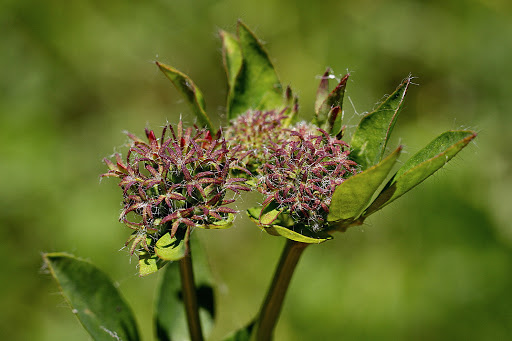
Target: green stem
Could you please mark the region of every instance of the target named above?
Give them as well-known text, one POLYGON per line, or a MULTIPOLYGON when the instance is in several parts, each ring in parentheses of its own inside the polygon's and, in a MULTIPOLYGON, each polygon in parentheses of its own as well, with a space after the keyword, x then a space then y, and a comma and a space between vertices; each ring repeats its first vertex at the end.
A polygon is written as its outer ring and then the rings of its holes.
POLYGON ((203 341, 203 338, 201 324, 199 316, 199 309, 192 265, 190 253, 179 261, 182 288, 183 300, 185 307, 190 337, 191 341, 203 341))
POLYGON ((274 275, 273 280, 261 309, 259 316, 256 333, 256 340, 261 341, 267 341, 272 339, 274 329, 278 319, 286 293, 294 271, 302 253, 308 244, 287 239, 284 249, 274 275))

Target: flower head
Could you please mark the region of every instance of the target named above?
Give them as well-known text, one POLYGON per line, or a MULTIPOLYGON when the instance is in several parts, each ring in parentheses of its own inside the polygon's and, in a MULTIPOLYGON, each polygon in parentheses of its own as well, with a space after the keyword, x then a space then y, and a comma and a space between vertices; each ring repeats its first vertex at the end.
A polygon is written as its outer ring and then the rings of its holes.
POLYGON ((231 156, 224 139, 217 136, 212 136, 208 130, 195 127, 184 129, 180 120, 176 130, 170 125, 164 127, 160 139, 156 138, 154 131, 146 129, 147 142, 129 133, 127 134, 132 141, 125 160, 118 154, 115 155, 116 161, 104 159, 110 171, 101 175, 120 178, 119 186, 123 189, 124 205, 119 219, 135 231, 127 242, 132 244, 130 250, 132 254, 140 245, 151 254, 152 242, 169 232, 172 238, 181 229, 188 231, 195 226, 203 227, 229 220, 235 210, 225 206, 235 200, 225 198, 228 191, 236 192, 249 190, 244 184, 245 178, 230 178, 230 169, 235 168, 247 172, 244 168, 239 166, 236 159, 231 156), (165 137, 167 131, 170 131, 170 138, 165 137))
POLYGON ((331 136, 325 131, 307 123, 301 123, 290 129, 284 130, 283 137, 277 142, 270 142, 265 151, 267 161, 262 166, 260 170, 261 174, 258 184, 258 190, 266 196, 263 206, 273 202, 292 217, 295 222, 308 226, 314 231, 320 230, 326 222, 326 218, 329 212, 329 207, 334 190, 348 177, 357 172, 357 164, 347 158, 349 151, 346 143, 331 136))
POLYGON ((263 161, 265 155, 261 152, 267 144, 271 141, 277 140, 282 133, 283 120, 288 117, 285 115, 286 109, 282 110, 272 110, 268 111, 250 110, 231 121, 229 126, 225 129, 224 135, 229 145, 236 151, 235 156, 241 160, 246 159, 247 166, 251 171, 255 172, 256 170, 263 161))

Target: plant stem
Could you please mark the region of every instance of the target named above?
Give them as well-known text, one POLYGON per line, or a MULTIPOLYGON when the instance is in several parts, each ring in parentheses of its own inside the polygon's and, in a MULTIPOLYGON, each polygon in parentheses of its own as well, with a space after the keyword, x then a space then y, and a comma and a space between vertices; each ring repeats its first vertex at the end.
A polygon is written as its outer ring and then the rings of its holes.
POLYGON ((277 322, 288 287, 293 273, 302 253, 308 244, 287 239, 284 249, 274 275, 273 280, 261 309, 257 326, 256 335, 256 340, 261 341, 267 341, 272 339, 274 329, 277 322))
POLYGON ((189 253, 179 261, 184 306, 185 306, 187 321, 191 341, 203 341, 203 338, 201 324, 199 316, 199 309, 192 265, 191 255, 189 253))

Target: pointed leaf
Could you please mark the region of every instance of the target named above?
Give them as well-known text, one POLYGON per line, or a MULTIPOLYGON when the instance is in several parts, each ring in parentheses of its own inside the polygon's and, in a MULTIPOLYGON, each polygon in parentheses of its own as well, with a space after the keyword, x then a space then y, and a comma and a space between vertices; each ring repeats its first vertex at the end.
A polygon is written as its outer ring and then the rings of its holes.
POLYGON ((205 110, 205 104, 203 96, 200 90, 188 76, 181 72, 171 67, 156 61, 156 64, 164 74, 185 97, 194 113, 197 117, 201 125, 209 129, 214 135, 215 130, 205 110))
POLYGON ((332 236, 324 232, 320 231, 316 232, 312 232, 309 228, 300 225, 296 225, 292 227, 285 227, 278 225, 272 225, 269 227, 264 227, 265 231, 272 230, 272 234, 277 234, 292 240, 305 243, 315 243, 317 244, 333 238, 332 236))
MULTIPOLYGON (((341 114, 343 102, 344 95, 346 87, 346 83, 349 77, 349 74, 346 74, 339 83, 325 99, 318 109, 316 119, 316 124, 321 127, 325 130, 330 133, 335 125, 341 129, 341 120, 342 116, 341 114), (329 114, 335 107, 339 107, 336 112, 336 116, 330 122, 328 118, 329 114)), ((338 133, 333 131, 334 135, 338 133)))
POLYGON ((250 109, 261 110, 273 110, 282 107, 283 103, 283 89, 272 64, 269 59, 267 53, 253 33, 244 24, 238 21, 238 34, 239 42, 242 53, 242 65, 235 79, 233 90, 229 95, 228 104, 228 118, 232 119, 245 112, 250 109))
POLYGON ((273 200, 272 200, 264 207, 262 209, 259 215, 259 223, 263 225, 270 225, 274 223, 278 217, 283 211, 283 209, 279 209, 279 205, 273 200))
POLYGON ((342 110, 340 106, 339 106, 332 107, 327 116, 327 120, 324 125, 323 128, 326 132, 330 133, 332 136, 336 136, 341 132, 342 128, 342 110))
MULTIPOLYGON (((179 262, 172 262, 163 270, 163 275, 160 279, 156 301, 155 327, 158 340, 164 341, 173 340, 184 340, 189 339, 185 310, 182 299, 179 262)), ((191 252, 194 275, 197 291, 200 318, 203 329, 203 335, 207 337, 212 328, 215 317, 214 285, 213 277, 210 271, 206 255, 196 236, 192 236, 190 243, 191 252)))
POLYGON ((263 225, 270 225, 275 222, 275 221, 278 217, 283 211, 283 209, 277 210, 275 209, 264 213, 260 215, 260 223, 263 225))
POLYGON ((261 230, 266 232, 271 235, 276 236, 280 236, 280 234, 275 231, 272 227, 273 226, 265 226, 261 224, 260 225, 259 218, 254 218, 251 213, 247 214, 249 215, 250 220, 252 220, 261 230))
POLYGON ((363 170, 368 168, 378 163, 382 158, 388 141, 403 103, 405 95, 411 81, 410 77, 404 80, 400 86, 379 105, 377 109, 363 117, 356 130, 352 138, 351 145, 352 151, 350 157, 361 166, 363 170))
POLYGON ((327 68, 320 81, 316 96, 315 105, 315 113, 318 115, 320 108, 326 99, 329 93, 329 84, 330 74, 332 70, 329 68, 327 68))
POLYGON ((292 219, 286 214, 283 211, 274 209, 278 206, 271 203, 264 208, 258 207, 249 208, 247 211, 249 218, 262 230, 273 236, 282 236, 292 240, 307 243, 320 243, 333 238, 332 236, 322 231, 313 232, 311 229, 302 225, 295 225, 292 219), (268 225, 261 223, 263 222, 268 222, 268 225))
POLYGON ((282 236, 295 241, 312 244, 317 244, 333 238, 332 236, 322 231, 314 232, 307 227, 300 225, 295 225, 290 217, 280 211, 280 214, 275 217, 274 216, 277 211, 271 209, 266 212, 263 212, 261 207, 252 207, 247 210, 247 214, 252 221, 262 230, 273 236, 282 236), (270 225, 265 225, 261 223, 260 216, 262 216, 273 223, 270 225))
POLYGON ((227 76, 228 80, 229 91, 231 92, 234 83, 237 75, 241 67, 242 63, 242 56, 238 40, 235 36, 225 31, 221 30, 219 33, 222 41, 222 48, 223 62, 227 76))
POLYGON ((248 209, 247 208, 247 213, 250 218, 258 220, 260 215, 260 213, 262 209, 261 207, 253 207, 248 209))
POLYGON ((476 133, 472 131, 449 131, 442 134, 431 142, 416 154, 403 165, 386 185, 379 195, 363 215, 367 216, 382 208, 410 190, 443 166, 461 150, 473 139, 476 137, 476 133))
POLYGON ((136 322, 132 311, 107 275, 92 264, 63 253, 49 253, 43 255, 43 259, 50 270, 52 275, 61 287, 62 291, 81 323, 94 340, 100 340, 111 341, 116 339, 129 341, 139 340, 136 322))
POLYGON ((368 205, 373 195, 377 189, 383 182, 398 158, 400 154, 402 147, 400 146, 391 154, 378 164, 368 169, 349 178, 339 185, 334 192, 329 209, 329 214, 327 218, 329 222, 342 221, 351 221, 356 220, 363 211, 368 205))

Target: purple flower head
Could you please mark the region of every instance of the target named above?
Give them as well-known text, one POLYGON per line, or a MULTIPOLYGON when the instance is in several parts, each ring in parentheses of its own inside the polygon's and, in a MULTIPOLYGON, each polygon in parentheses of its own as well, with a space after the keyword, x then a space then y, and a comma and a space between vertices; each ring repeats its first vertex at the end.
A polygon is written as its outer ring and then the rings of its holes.
POLYGON ((279 141, 275 142, 270 142, 264 151, 266 160, 260 169, 261 175, 258 182, 258 190, 266 196, 263 206, 273 202, 290 215, 295 222, 308 226, 314 231, 320 230, 325 224, 334 190, 347 178, 357 172, 357 164, 347 158, 349 151, 346 143, 330 135, 323 130, 309 124, 301 123, 290 129, 285 129, 279 141))
POLYGON ((135 231, 125 245, 132 243, 129 251, 133 254, 140 246, 151 253, 152 243, 169 231, 172 238, 180 229, 190 230, 194 226, 208 226, 228 219, 236 211, 225 206, 235 200, 225 198, 228 190, 237 193, 250 189, 244 185, 245 179, 229 177, 231 168, 246 172, 231 155, 224 139, 218 135, 213 137, 208 130, 195 127, 184 129, 181 120, 175 129, 170 125, 164 127, 160 139, 156 138, 154 131, 146 129, 147 142, 131 134, 127 134, 132 141, 125 159, 116 153, 114 162, 108 159, 103 159, 110 170, 101 176, 108 177, 116 177, 120 179, 119 185, 123 191, 123 208, 119 219, 135 231), (170 131, 170 137, 166 138, 166 132, 170 131))

